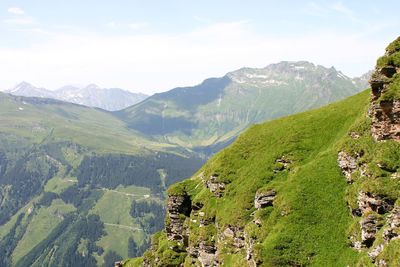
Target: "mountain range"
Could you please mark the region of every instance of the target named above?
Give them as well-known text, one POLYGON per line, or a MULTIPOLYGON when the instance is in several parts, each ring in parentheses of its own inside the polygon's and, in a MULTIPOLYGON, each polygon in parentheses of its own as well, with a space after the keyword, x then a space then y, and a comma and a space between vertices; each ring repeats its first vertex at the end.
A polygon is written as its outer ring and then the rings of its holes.
POLYGON ((20 96, 32 97, 51 98, 87 106, 92 107, 96 107, 111 111, 119 110, 135 104, 145 99, 147 95, 140 93, 133 93, 129 91, 117 88, 101 88, 95 84, 91 84, 85 87, 81 88, 74 86, 65 86, 53 91, 36 87, 26 82, 22 82, 13 88, 5 91, 7 93, 20 96))
POLYGON ((156 94, 133 106, 116 112, 116 116, 126 122, 129 127, 160 141, 211 152, 216 151, 233 140, 238 134, 252 124, 276 118, 319 107, 344 98, 367 88, 369 74, 354 79, 350 78, 334 68, 328 68, 304 61, 297 62, 283 62, 269 65, 264 68, 245 68, 231 72, 220 78, 209 78, 197 86, 176 88, 166 92, 156 94))

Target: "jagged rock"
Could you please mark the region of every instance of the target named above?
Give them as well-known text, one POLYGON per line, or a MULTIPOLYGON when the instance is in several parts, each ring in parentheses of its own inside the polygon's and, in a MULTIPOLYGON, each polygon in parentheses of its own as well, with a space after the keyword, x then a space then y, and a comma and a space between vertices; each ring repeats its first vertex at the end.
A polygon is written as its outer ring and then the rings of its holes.
POLYGON ((379 244, 381 245, 376 246, 372 251, 368 253, 368 255, 372 260, 374 262, 378 256, 383 250, 384 249, 384 245, 383 244, 379 244))
POLYGON ((352 178, 352 173, 353 173, 357 170, 358 166, 357 162, 357 158, 351 156, 345 152, 343 151, 342 151, 338 153, 338 158, 337 160, 338 164, 342 171, 343 175, 345 175, 346 179, 348 183, 352 183, 353 179, 352 178))
POLYGON ((384 259, 381 259, 375 264, 379 267, 388 267, 388 265, 384 259))
POLYGON ((374 104, 372 110, 372 126, 371 131, 374 138, 378 141, 383 140, 392 139, 396 141, 400 141, 400 101, 396 100, 394 101, 381 101, 379 104, 377 103, 374 104))
POLYGON ((223 240, 227 238, 232 239, 232 244, 236 249, 240 249, 244 247, 245 245, 245 234, 243 228, 236 227, 232 226, 228 226, 223 232, 223 236, 222 236, 221 240, 223 240))
POLYGON ((256 261, 255 261, 253 253, 254 253, 253 248, 255 243, 255 239, 254 239, 250 237, 250 239, 246 234, 245 238, 246 242, 246 259, 250 267, 256 267, 257 265, 256 261))
POLYGON ((258 192, 256 193, 254 203, 256 209, 259 209, 264 208, 268 206, 272 206, 273 204, 273 202, 276 196, 276 192, 274 190, 270 190, 264 193, 260 192, 258 192))
POLYGON ((232 238, 233 238, 235 234, 232 228, 231 227, 227 227, 224 231, 223 233, 225 237, 232 238))
POLYGON ((393 209, 387 220, 388 224, 388 228, 384 231, 383 237, 386 242, 389 242, 390 240, 400 238, 400 207, 397 207, 393 209))
POLYGON ((213 194, 217 197, 222 197, 225 189, 225 183, 219 182, 217 180, 218 176, 214 175, 212 175, 206 182, 206 187, 209 188, 210 192, 215 193, 213 194))
POLYGON ((367 218, 362 219, 360 223, 361 229, 361 234, 362 244, 366 246, 367 247, 371 247, 375 239, 376 234, 378 230, 378 229, 377 225, 378 221, 375 215, 371 214, 366 217, 367 218))
POLYGON ((373 211, 382 214, 386 213, 393 209, 393 205, 394 201, 389 200, 385 200, 380 196, 375 195, 369 192, 366 192, 360 191, 358 195, 357 204, 358 202, 358 208, 361 214, 365 214, 368 212, 373 211))
POLYGON ((216 247, 213 245, 208 245, 203 242, 200 242, 198 253, 198 259, 203 267, 211 267, 218 266, 217 251, 216 247))
POLYGON ((275 159, 277 160, 274 162, 278 163, 279 167, 278 165, 273 171, 276 173, 283 170, 288 169, 289 165, 293 162, 292 161, 288 159, 284 156, 280 157, 282 158, 275 159))
POLYGON ((191 204, 190 197, 186 195, 180 196, 169 196, 167 202, 167 218, 169 219, 169 223, 166 224, 166 230, 167 236, 170 240, 174 240, 186 243, 187 235, 185 228, 184 230, 184 225, 185 217, 190 215, 191 208, 191 204))
MULTIPOLYGON (((393 76, 400 71, 396 66, 387 64, 387 65, 381 67, 377 67, 371 77, 370 82, 372 90, 372 103, 370 111, 370 115, 372 120, 371 130, 372 135, 376 141, 392 139, 396 141, 400 141, 400 101, 395 99, 393 100, 379 100, 386 92, 393 76)), ((389 56, 394 52, 387 51, 385 56, 389 56)))

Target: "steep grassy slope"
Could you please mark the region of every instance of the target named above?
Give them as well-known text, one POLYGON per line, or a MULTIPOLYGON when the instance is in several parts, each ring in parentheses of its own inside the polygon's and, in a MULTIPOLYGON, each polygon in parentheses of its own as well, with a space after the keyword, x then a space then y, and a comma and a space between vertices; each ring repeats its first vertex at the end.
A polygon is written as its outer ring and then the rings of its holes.
POLYGON ((158 233, 153 237, 151 249, 145 253, 144 257, 126 261, 124 266, 353 266, 400 266, 400 175, 400 113, 398 91, 399 64, 395 60, 400 53, 400 37, 388 47, 384 58, 379 60, 371 81, 372 101, 369 90, 337 103, 322 108, 251 127, 230 146, 216 155, 191 178, 168 188, 166 230, 158 233))
POLYGON ((163 210, 159 212, 147 211, 144 215, 135 216, 130 213, 132 202, 145 202, 157 208, 164 197, 165 187, 191 175, 203 164, 203 159, 183 149, 149 140, 133 130, 107 112, 100 110, 48 99, 17 97, 0 93, 0 248, 0 266, 29 266, 33 264, 40 266, 55 265, 89 266, 100 265, 114 257, 131 257, 137 255, 147 247, 149 236, 162 227, 163 210))
MULTIPOLYGON (((371 261, 365 252, 372 251, 372 247, 360 248, 361 254, 351 247, 351 235, 357 235, 360 240, 359 217, 353 218, 348 206, 356 206, 358 191, 363 190, 394 199, 400 198, 400 188, 398 180, 390 180, 391 174, 400 169, 400 144, 393 141, 376 144, 370 135, 370 120, 366 118, 370 93, 366 91, 344 101, 323 108, 252 127, 237 139, 235 143, 214 157, 191 179, 169 188, 167 231, 154 236, 152 250, 146 253, 144 258, 149 266, 176 266, 185 261, 185 266, 204 264, 230 266, 256 265, 269 266, 357 266, 371 265, 371 261), (369 163, 368 170, 375 170, 368 179, 361 177, 353 185, 348 185, 338 166, 337 160, 339 151, 347 149, 351 154, 356 148, 368 151, 361 160, 369 163), (266 198, 273 194, 273 200, 266 207, 255 208, 256 195, 266 198), (377 167, 377 161, 393 167, 389 170, 377 167), (357 140, 349 136, 350 131, 358 134, 357 140)), ((385 250, 384 258, 390 266, 398 266, 398 245, 395 240, 385 250)))
MULTIPOLYGON (((316 265, 341 265, 356 263, 357 253, 348 246, 346 232, 352 221, 345 201, 346 181, 342 176, 336 162, 338 145, 346 136, 349 129, 354 122, 365 114, 369 93, 365 92, 345 101, 317 110, 281 119, 261 125, 254 126, 239 137, 235 143, 214 157, 191 179, 169 189, 169 196, 189 194, 191 202, 202 208, 197 212, 192 212, 186 222, 190 230, 188 246, 200 247, 203 242, 220 250, 219 258, 229 266, 238 266, 246 264, 245 250, 225 245, 221 238, 225 229, 230 227, 257 240, 253 257, 267 266, 306 265, 312 263, 316 265), (273 206, 257 211, 254 206, 254 199, 257 191, 267 191, 276 190, 276 199, 273 206), (224 184, 223 197, 218 197, 205 186, 210 177, 217 177, 215 182, 224 184), (289 167, 283 169, 277 161, 283 157, 291 161, 289 167), (261 228, 252 222, 256 218, 260 220, 261 228), (211 222, 201 226, 201 221, 211 222)), ((164 238, 160 238, 156 257, 165 254, 168 247, 164 238)), ((229 243, 233 242, 227 238, 229 243)))
POLYGON ((329 69, 306 62, 282 62, 277 64, 273 64, 261 69, 244 68, 230 73, 221 78, 208 79, 199 85, 192 87, 177 88, 170 91, 152 96, 139 104, 116 113, 118 117, 122 118, 131 128, 154 137, 161 141, 199 149, 209 149, 213 152, 213 146, 220 146, 228 143, 241 132, 251 124, 284 116, 322 106, 354 94, 366 88, 360 81, 356 82, 332 68, 329 69))

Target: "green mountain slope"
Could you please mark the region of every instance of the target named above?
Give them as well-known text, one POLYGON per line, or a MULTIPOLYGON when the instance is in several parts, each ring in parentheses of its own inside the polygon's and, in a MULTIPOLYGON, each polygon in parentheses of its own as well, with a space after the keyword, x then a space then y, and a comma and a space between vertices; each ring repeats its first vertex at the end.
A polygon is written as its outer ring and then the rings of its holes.
POLYGON ((229 142, 251 124, 284 116, 322 106, 354 94, 366 88, 364 78, 353 80, 333 68, 329 69, 306 62, 282 62, 277 64, 273 64, 261 69, 245 68, 229 73, 223 77, 205 80, 202 84, 192 87, 177 88, 170 91, 152 96, 141 103, 116 113, 118 117, 122 118, 132 128, 164 142, 200 149, 207 149, 207 147, 220 146, 229 142))
POLYGON ((124 266, 348 266, 400 266, 400 206, 400 183, 398 179, 400 171, 400 104, 398 74, 399 64, 396 59, 400 53, 400 38, 388 47, 385 57, 380 59, 372 80, 372 104, 370 104, 370 92, 366 91, 342 101, 322 108, 251 127, 230 146, 216 155, 190 179, 172 186, 168 191, 166 229, 153 237, 151 249, 145 253, 144 257, 125 262, 124 266))
POLYGON ((127 128, 125 124, 107 112, 100 110, 49 99, 18 97, 0 93, 0 266, 101 266, 103 262, 115 257, 130 257, 140 254, 147 246, 149 236, 163 226, 162 220, 164 211, 161 205, 166 187, 193 174, 203 164, 203 159, 183 149, 170 145, 151 141, 140 134, 127 128), (134 213, 133 203, 140 208, 140 212, 134 213))

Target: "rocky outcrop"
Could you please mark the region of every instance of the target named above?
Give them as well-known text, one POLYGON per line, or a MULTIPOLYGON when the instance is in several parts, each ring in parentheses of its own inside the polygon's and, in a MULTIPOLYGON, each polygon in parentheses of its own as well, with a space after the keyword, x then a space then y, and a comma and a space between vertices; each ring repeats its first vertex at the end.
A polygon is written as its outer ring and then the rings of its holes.
POLYGON ((176 196, 172 195, 168 197, 167 204, 167 214, 166 231, 168 239, 173 240, 187 244, 187 232, 184 228, 184 224, 186 217, 190 215, 191 209, 191 204, 190 197, 185 194, 176 196))
POLYGON ((199 262, 201 267, 210 267, 219 266, 218 256, 217 251, 215 244, 207 244, 206 242, 202 241, 195 247, 190 246, 186 249, 191 257, 192 265, 195 266, 199 266, 199 262))
MULTIPOLYGON (((377 266, 387 266, 386 260, 382 259, 381 259, 376 262, 377 258, 384 249, 385 247, 391 240, 400 238, 400 207, 397 207, 393 208, 390 214, 387 218, 387 223, 384 229, 383 234, 383 238, 384 242, 379 244, 369 252, 368 251, 368 255, 375 264, 377 266)), ((372 237, 372 231, 374 230, 371 230, 371 239, 372 237)))
POLYGON ((273 202, 276 196, 276 192, 274 190, 270 190, 266 192, 257 192, 255 196, 254 203, 255 208, 258 209, 259 209, 274 205, 273 204, 273 202))
POLYGON ((237 250, 242 249, 244 246, 245 248, 245 233, 243 229, 243 228, 236 227, 232 226, 228 226, 222 233, 222 235, 221 240, 225 240, 229 239, 230 240, 233 247, 237 250))
POLYGON ((259 262, 255 259, 254 250, 254 246, 256 242, 256 241, 254 238, 250 237, 246 234, 245 235, 245 242, 246 254, 246 258, 247 262, 250 267, 255 267, 261 264, 261 262, 259 262))
POLYGON ((369 192, 366 192, 360 191, 358 195, 358 197, 357 202, 359 211, 357 213, 361 214, 365 214, 372 211, 377 213, 379 214, 383 214, 388 212, 393 209, 393 205, 394 201, 387 199, 385 199, 381 196, 375 195, 369 192))
POLYGON ((376 234, 378 230, 378 221, 377 217, 373 214, 370 214, 360 221, 361 230, 361 234, 362 244, 367 247, 371 247, 376 238, 376 234))
MULTIPOLYGON (((372 89, 372 102, 370 112, 370 116, 372 120, 371 131, 373 138, 378 141, 391 139, 396 141, 400 141, 400 100, 393 98, 381 98, 387 93, 396 74, 400 73, 400 66, 396 66, 393 60, 390 59, 394 53, 398 53, 400 52, 392 49, 387 49, 385 55, 379 60, 387 62, 384 64, 378 64, 370 80, 370 84, 372 89)), ((394 41, 399 43, 399 40, 394 41)))
POLYGON ((346 178, 346 179, 349 184, 353 183, 353 173, 357 172, 357 170, 360 174, 360 176, 368 176, 366 164, 358 164, 358 159, 363 155, 357 154, 353 156, 341 150, 338 154, 337 162, 343 174, 346 178))
POLYGON ((215 246, 213 245, 208 245, 203 242, 201 242, 199 246, 198 259, 201 264, 202 267, 208 267, 219 266, 219 264, 217 258, 217 250, 215 246))
POLYGON ((368 255, 372 260, 374 262, 378 256, 383 250, 384 249, 384 245, 383 244, 379 244, 381 245, 376 246, 372 251, 368 253, 368 255))
MULTIPOLYGON (((360 222, 361 234, 361 242, 355 239, 353 241, 353 247, 359 250, 363 247, 371 247, 376 238, 376 234, 381 226, 377 217, 377 214, 384 214, 390 212, 393 208, 394 201, 387 199, 382 196, 376 195, 369 192, 360 191, 358 195, 357 200, 358 208, 352 210, 353 215, 358 216, 365 216, 360 222)), ((382 249, 378 249, 378 246, 373 250, 371 255, 379 254, 382 249)))
POLYGON ((388 225, 387 229, 384 230, 383 237, 386 242, 388 242, 392 240, 392 239, 396 239, 400 238, 400 207, 397 207, 393 209, 391 213, 388 217, 388 225))
POLYGON ((372 111, 372 129, 371 129, 373 137, 378 141, 383 140, 392 139, 396 141, 400 142, 400 103, 399 99, 394 101, 382 101, 378 104, 374 104, 372 111))
POLYGON ((358 166, 357 163, 357 158, 351 156, 345 152, 344 151, 340 151, 338 154, 338 158, 337 160, 338 164, 342 171, 343 175, 345 175, 347 182, 350 183, 353 181, 352 176, 352 174, 356 171, 358 166))
POLYGON ((225 189, 226 184, 225 183, 218 180, 218 175, 216 174, 211 175, 207 180, 203 172, 198 176, 205 185, 210 191, 212 193, 217 197, 219 198, 223 196, 225 189))
POLYGON ((282 171, 286 169, 289 169, 290 165, 293 162, 285 156, 281 156, 283 157, 276 159, 276 166, 273 171, 276 173, 280 171, 282 171))
POLYGON ((206 187, 217 197, 222 197, 223 194, 225 189, 225 184, 217 181, 217 176, 212 176, 207 180, 206 185, 206 187))

